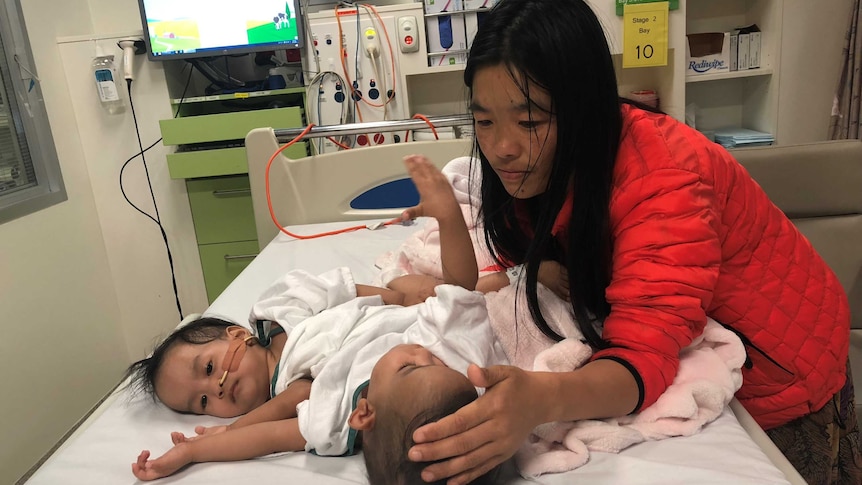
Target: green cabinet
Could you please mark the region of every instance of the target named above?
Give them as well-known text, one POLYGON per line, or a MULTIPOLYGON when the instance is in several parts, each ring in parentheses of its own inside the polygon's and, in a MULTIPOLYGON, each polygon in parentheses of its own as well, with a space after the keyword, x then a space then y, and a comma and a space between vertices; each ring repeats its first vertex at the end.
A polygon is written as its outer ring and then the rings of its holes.
MULTIPOLYGON (((256 255, 259 249, 253 213, 244 138, 249 131, 257 127, 294 128, 304 126, 303 87, 255 94, 251 97, 230 95, 210 96, 183 101, 180 117, 159 121, 164 144, 177 146, 177 150, 166 156, 170 177, 176 179, 185 179, 208 301, 212 302, 249 263, 256 255), (257 102, 268 97, 279 100, 279 105, 290 104, 294 106, 259 109, 259 105, 249 104, 246 111, 240 103, 247 98, 257 102)), ((306 143, 298 143, 286 149, 283 153, 290 158, 301 158, 307 155, 306 143)))
POLYGON ((235 241, 257 240, 256 229, 253 217, 247 217, 252 211, 252 200, 247 176, 234 176, 188 179, 186 185, 198 244, 208 244, 235 241))

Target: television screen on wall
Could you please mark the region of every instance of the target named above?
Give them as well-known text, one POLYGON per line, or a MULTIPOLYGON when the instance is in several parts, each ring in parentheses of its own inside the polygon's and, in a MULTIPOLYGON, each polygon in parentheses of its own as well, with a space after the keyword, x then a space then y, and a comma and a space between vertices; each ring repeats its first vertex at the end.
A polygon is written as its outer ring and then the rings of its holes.
POLYGON ((294 0, 138 0, 148 54, 150 60, 167 60, 206 57, 286 49, 302 48, 303 34, 299 11, 294 0))

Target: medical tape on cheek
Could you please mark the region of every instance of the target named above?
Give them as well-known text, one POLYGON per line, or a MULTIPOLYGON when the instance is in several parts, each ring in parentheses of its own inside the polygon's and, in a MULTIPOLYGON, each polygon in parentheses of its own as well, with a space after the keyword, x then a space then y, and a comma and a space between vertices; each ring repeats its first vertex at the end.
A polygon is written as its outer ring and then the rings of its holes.
POLYGON ((247 348, 253 344, 254 340, 254 336, 250 335, 243 339, 235 339, 231 341, 222 363, 222 369, 224 372, 219 381, 219 386, 223 387, 229 372, 234 372, 238 369, 247 348))

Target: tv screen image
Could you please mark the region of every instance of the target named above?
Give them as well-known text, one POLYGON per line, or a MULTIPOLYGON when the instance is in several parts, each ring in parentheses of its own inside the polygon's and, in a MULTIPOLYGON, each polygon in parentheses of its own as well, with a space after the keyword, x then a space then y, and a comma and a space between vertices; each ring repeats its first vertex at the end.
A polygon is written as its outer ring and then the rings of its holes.
POLYGON ((144 28, 147 34, 148 53, 151 59, 162 60, 211 56, 279 49, 299 48, 301 44, 301 27, 293 1, 277 0, 245 0, 238 2, 219 0, 139 0, 144 28))

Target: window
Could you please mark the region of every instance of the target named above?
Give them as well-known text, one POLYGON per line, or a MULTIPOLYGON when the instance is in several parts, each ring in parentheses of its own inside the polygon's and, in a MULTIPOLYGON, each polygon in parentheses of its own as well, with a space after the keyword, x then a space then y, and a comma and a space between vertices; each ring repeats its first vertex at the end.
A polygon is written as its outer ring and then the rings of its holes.
POLYGON ((26 31, 23 17, 18 0, 0 0, 0 78, 1 87, 0 92, 0 224, 66 200, 66 195, 58 160, 26 31))

